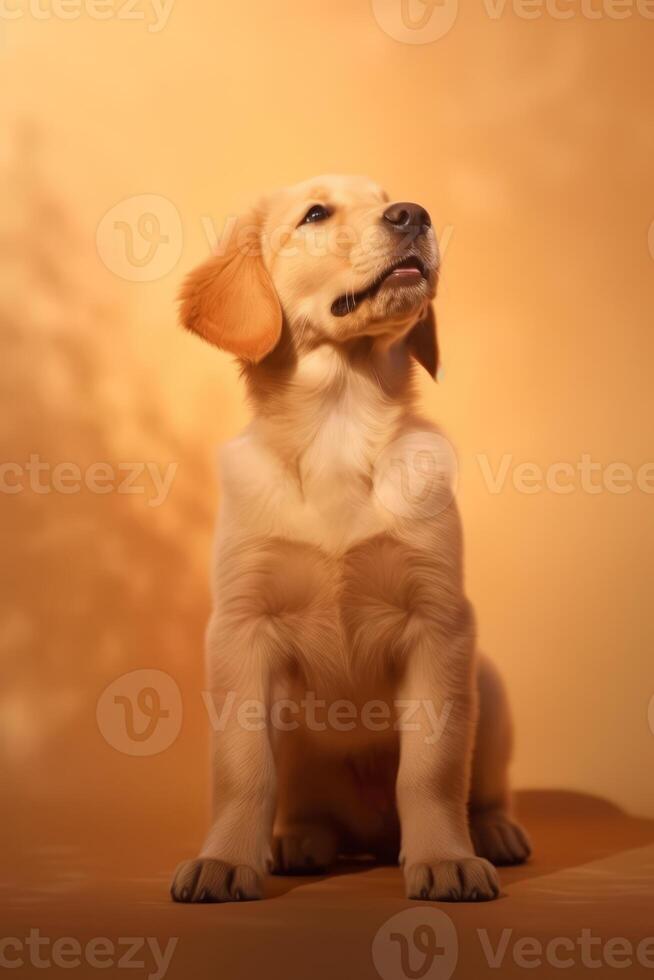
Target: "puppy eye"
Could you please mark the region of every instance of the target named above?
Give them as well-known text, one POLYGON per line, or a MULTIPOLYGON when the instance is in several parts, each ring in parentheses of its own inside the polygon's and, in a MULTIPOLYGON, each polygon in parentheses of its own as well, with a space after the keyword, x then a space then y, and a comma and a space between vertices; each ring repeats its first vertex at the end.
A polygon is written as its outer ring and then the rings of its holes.
POLYGON ((300 225, 322 221, 330 217, 330 211, 325 207, 318 204, 313 204, 300 223, 300 225))

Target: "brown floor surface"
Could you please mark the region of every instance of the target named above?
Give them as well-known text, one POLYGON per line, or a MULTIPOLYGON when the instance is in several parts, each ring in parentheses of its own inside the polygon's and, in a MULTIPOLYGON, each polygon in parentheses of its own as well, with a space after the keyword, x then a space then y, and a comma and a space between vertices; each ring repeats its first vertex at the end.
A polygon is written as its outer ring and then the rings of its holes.
MULTIPOLYGON (((492 976, 561 976, 614 975, 627 957, 623 947, 603 945, 620 937, 633 945, 632 965, 620 971, 629 976, 654 976, 654 941, 638 962, 635 947, 654 932, 654 821, 632 818, 606 802, 580 794, 532 790, 518 795, 518 811, 534 839, 535 856, 527 866, 501 870, 503 893, 498 901, 481 905, 414 903, 404 899, 400 870, 392 867, 348 866, 327 877, 269 878, 264 901, 237 905, 177 906, 168 899, 169 876, 178 860, 193 854, 198 842, 153 834, 151 847, 120 842, 128 828, 115 827, 110 850, 99 848, 92 832, 84 845, 77 834, 54 822, 38 847, 25 846, 32 828, 17 824, 0 895, 2 935, 22 942, 34 928, 45 938, 74 937, 84 946, 92 938, 155 937, 163 948, 172 937, 178 937, 166 974, 167 978, 283 978, 287 980, 375 980, 443 980, 492 976), (557 936, 577 943, 573 953, 558 946, 554 954, 575 962, 563 969, 544 952, 542 964, 528 969, 515 963, 516 940, 529 936, 545 944, 557 936), (491 967, 484 952, 506 940, 506 954, 500 966, 491 967), (584 929, 597 939, 588 954, 596 965, 586 965, 579 940, 584 929), (408 908, 410 917, 384 929, 388 919, 408 908), (402 966, 400 933, 405 935, 409 958, 402 966), (436 952, 420 944, 435 934, 436 952), (444 912, 449 920, 430 914, 431 908, 444 912)), ((77 969, 53 967, 46 973, 77 977, 158 975, 151 951, 138 950, 133 958, 145 965, 128 973, 116 964, 101 970, 84 960, 77 969)), ((44 971, 31 962, 28 947, 4 949, 7 959, 23 956, 24 966, 11 972, 18 977, 44 976, 44 971)), ((127 950, 124 944, 114 953, 115 960, 127 950)), ((42 958, 51 956, 50 947, 42 946, 42 958)), ((532 963, 539 955, 527 950, 532 963)))

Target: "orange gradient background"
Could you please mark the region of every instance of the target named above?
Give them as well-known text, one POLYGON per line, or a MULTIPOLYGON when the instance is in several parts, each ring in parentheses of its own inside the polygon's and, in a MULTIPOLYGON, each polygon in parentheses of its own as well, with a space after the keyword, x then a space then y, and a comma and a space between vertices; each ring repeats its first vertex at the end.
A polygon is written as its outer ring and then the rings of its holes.
POLYGON ((177 0, 163 29, 150 32, 147 19, 106 19, 33 16, 1 20, 0 78, 3 92, 0 208, 3 460, 24 465, 32 454, 51 465, 146 462, 177 467, 169 496, 155 508, 147 475, 138 481, 145 493, 2 493, 3 559, 0 714, 3 804, 12 858, 69 832, 93 844, 110 862, 128 840, 146 849, 162 839, 200 841, 208 795, 208 724, 202 700, 202 635, 209 608, 208 562, 217 504, 216 447, 241 429, 248 415, 234 363, 177 328, 175 298, 183 274, 209 252, 209 236, 262 191, 322 172, 366 173, 399 197, 428 207, 445 249, 438 307, 443 373, 438 385, 421 380, 423 409, 443 425, 458 450, 469 592, 477 610, 482 647, 500 664, 510 690, 517 731, 514 774, 516 787, 573 789, 606 798, 638 816, 654 816, 654 738, 647 715, 654 688, 654 494, 641 491, 587 493, 576 479, 571 493, 519 492, 512 483, 515 467, 569 462, 626 463, 635 471, 654 459, 653 362, 654 212, 651 44, 654 24, 636 13, 627 18, 523 19, 510 4, 494 19, 482 3, 462 3, 450 32, 432 43, 404 44, 381 29, 368 0, 219 4, 177 0), (109 746, 96 723, 97 701, 108 684, 139 667, 170 673, 182 694, 180 734, 166 751, 140 759, 109 746), (155 195, 165 248, 149 268, 128 264, 125 248, 129 236, 137 257, 149 251, 136 223, 125 231, 125 198, 155 195), (479 457, 495 472, 511 456, 505 487, 491 493, 479 457))

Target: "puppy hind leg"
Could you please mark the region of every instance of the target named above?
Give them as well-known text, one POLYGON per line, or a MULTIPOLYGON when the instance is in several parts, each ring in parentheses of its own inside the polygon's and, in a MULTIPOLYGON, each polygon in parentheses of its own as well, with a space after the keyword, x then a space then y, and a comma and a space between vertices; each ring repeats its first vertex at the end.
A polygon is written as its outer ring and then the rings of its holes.
MULTIPOLYGON (((334 793, 338 792, 339 772, 333 761, 308 740, 300 730, 286 734, 281 732, 276 744, 278 763, 278 803, 273 835, 273 851, 272 874, 283 875, 319 874, 328 871, 335 862, 342 847, 339 829, 332 815, 334 793)), ((300 699, 304 694, 295 691, 296 699, 300 699)))
POLYGON ((273 840, 273 860, 272 873, 279 875, 321 874, 329 870, 338 857, 339 839, 337 832, 324 821, 312 823, 308 821, 285 826, 275 832, 273 840))
POLYGON ((473 760, 470 802, 470 832, 476 853, 499 867, 524 863, 532 853, 528 835, 511 814, 511 801, 508 773, 512 750, 512 729, 509 705, 502 679, 493 663, 485 657, 480 657, 478 667, 479 711, 473 760))

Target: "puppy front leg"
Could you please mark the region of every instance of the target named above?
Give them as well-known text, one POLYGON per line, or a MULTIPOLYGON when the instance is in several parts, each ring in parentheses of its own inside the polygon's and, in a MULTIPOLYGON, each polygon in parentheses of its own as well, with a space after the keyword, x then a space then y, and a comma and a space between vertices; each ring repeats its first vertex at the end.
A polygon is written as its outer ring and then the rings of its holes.
POLYGON ((249 635, 247 643, 239 641, 233 632, 228 643, 224 641, 220 627, 210 630, 209 647, 212 675, 212 718, 214 726, 212 752, 214 810, 213 822, 197 859, 183 862, 176 871, 171 889, 173 899, 180 902, 224 902, 258 899, 262 893, 262 878, 271 860, 271 838, 275 801, 275 770, 269 726, 270 678, 266 645, 255 635, 249 635))
POLYGON ((475 856, 469 833, 467 810, 473 735, 476 709, 471 669, 473 650, 472 629, 465 625, 447 638, 421 625, 417 628, 408 652, 405 670, 399 692, 400 698, 411 705, 415 713, 410 723, 400 726, 400 759, 396 791, 402 838, 401 856, 408 898, 438 901, 481 901, 498 897, 499 885, 495 870, 489 862, 475 856))

